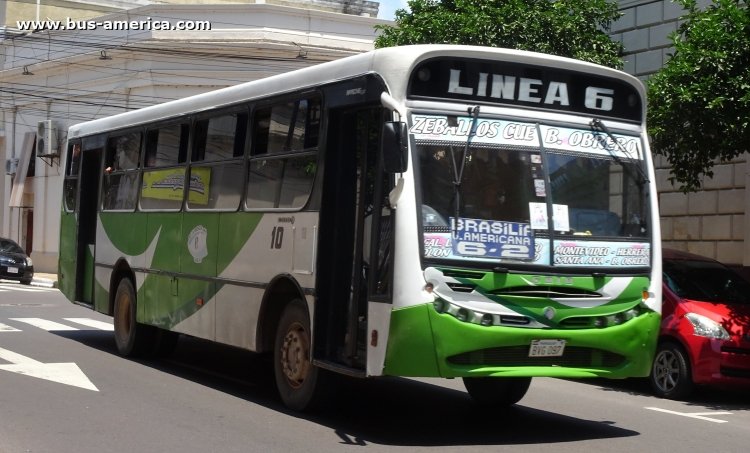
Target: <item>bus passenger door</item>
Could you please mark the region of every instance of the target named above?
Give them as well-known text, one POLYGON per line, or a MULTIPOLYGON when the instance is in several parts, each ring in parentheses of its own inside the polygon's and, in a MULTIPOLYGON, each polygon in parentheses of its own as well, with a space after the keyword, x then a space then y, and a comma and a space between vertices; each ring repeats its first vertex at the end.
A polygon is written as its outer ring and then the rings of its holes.
POLYGON ((96 231, 100 189, 100 177, 105 139, 102 135, 83 140, 82 147, 78 202, 77 207, 77 217, 75 297, 76 301, 93 305, 94 301, 95 267, 94 263, 96 231))
POLYGON ((354 369, 363 374, 367 363, 368 327, 368 303, 382 294, 384 287, 378 280, 391 279, 382 275, 383 250, 390 248, 390 209, 383 204, 388 192, 384 186, 388 178, 382 173, 378 151, 384 114, 383 109, 379 105, 364 108, 331 110, 329 118, 324 173, 318 254, 317 295, 314 318, 315 326, 314 359, 354 369))

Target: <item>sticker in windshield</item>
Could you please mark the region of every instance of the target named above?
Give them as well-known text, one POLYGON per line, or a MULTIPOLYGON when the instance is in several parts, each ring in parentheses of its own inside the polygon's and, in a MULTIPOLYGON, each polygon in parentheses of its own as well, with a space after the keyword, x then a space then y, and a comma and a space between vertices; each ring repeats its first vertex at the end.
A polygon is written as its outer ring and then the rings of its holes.
POLYGON ((453 255, 489 258, 534 259, 534 240, 533 231, 530 224, 524 223, 490 220, 459 218, 456 223, 455 217, 451 217, 452 245, 453 255))

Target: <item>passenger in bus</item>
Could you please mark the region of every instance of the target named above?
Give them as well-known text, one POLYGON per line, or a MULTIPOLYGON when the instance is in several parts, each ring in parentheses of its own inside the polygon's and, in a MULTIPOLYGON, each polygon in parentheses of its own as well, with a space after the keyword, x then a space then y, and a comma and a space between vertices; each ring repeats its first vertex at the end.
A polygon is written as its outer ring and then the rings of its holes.
POLYGON ((80 163, 81 147, 80 143, 74 143, 73 148, 72 155, 71 170, 70 174, 78 174, 78 171, 80 163))
POLYGON ((134 169, 138 167, 138 160, 140 148, 140 144, 139 140, 135 140, 132 136, 123 136, 117 138, 114 154, 113 158, 109 158, 113 161, 105 168, 105 172, 109 174, 113 171, 118 171, 134 169))

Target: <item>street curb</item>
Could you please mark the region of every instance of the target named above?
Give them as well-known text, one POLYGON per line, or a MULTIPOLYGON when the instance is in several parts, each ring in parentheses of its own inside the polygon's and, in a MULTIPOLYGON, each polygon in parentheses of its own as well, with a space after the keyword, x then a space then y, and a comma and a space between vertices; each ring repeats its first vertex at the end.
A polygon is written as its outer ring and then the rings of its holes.
POLYGON ((42 287, 53 288, 57 288, 57 283, 56 281, 35 279, 37 280, 32 280, 31 285, 32 286, 42 287))

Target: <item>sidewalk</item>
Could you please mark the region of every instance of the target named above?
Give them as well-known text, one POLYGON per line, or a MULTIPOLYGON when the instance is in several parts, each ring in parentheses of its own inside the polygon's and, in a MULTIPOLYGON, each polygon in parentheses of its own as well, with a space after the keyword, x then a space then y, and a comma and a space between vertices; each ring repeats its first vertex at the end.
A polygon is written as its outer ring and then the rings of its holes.
POLYGON ((31 283, 32 286, 51 287, 57 288, 57 274, 35 272, 34 277, 31 283))

